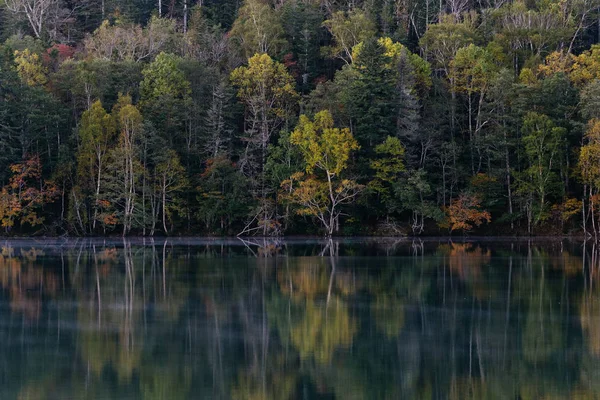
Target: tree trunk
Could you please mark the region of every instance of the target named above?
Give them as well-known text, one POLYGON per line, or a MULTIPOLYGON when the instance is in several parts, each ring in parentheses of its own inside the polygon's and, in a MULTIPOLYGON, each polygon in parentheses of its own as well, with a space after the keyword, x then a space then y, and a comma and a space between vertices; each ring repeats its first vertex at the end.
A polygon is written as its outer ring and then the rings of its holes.
POLYGON ((169 233, 168 232, 166 224, 166 176, 163 176, 162 198, 162 209, 163 207, 162 218, 163 227, 165 234, 165 235, 169 233))
POLYGON ((511 186, 510 167, 510 159, 508 145, 508 141, 507 137, 506 128, 504 129, 505 149, 505 154, 506 174, 507 194, 508 198, 509 214, 511 217, 511 230, 515 229, 514 228, 514 222, 512 218, 513 213, 512 190, 511 186))
POLYGON ((584 236, 587 240, 586 213, 585 209, 586 205, 585 200, 587 193, 587 185, 584 185, 583 191, 582 202, 582 225, 584 233, 584 236))
POLYGON ((100 191, 101 173, 101 169, 102 165, 101 160, 101 155, 97 152, 98 166, 97 182, 96 187, 95 201, 94 208, 94 217, 92 223, 92 227, 95 232, 97 216, 98 208, 99 195, 100 191))
POLYGON ((187 0, 184 0, 183 5, 183 32, 184 34, 187 33, 187 29, 188 13, 188 5, 187 0))

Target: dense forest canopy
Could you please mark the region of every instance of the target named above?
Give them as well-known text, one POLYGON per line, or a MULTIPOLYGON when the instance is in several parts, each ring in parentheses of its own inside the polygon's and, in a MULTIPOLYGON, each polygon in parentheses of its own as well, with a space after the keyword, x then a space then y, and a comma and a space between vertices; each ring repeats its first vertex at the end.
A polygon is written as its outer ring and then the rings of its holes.
POLYGON ((600 91, 600 0, 171 0, 0 0, 0 222, 6 234, 244 234, 270 235, 293 234, 440 234, 469 231, 522 234, 596 232, 600 229, 600 91))

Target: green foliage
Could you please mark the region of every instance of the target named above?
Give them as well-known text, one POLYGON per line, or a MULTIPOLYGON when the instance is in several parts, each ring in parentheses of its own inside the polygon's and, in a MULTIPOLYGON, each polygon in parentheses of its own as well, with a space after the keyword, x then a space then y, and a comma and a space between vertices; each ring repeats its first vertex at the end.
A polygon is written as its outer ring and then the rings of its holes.
POLYGON ((81 125, 79 131, 80 147, 79 162, 81 179, 87 179, 86 174, 83 170, 87 167, 93 171, 101 167, 97 164, 102 162, 102 158, 107 152, 115 137, 116 128, 115 121, 104 109, 100 101, 96 101, 92 105, 90 109, 82 114, 81 125))
POLYGON ((142 72, 144 78, 140 84, 140 94, 143 101, 149 102, 155 99, 163 96, 183 100, 187 98, 190 94, 190 84, 185 79, 185 77, 178 67, 178 57, 164 52, 159 54, 153 62, 146 68, 142 72))
POLYGON ((383 144, 377 145, 375 149, 376 153, 387 157, 375 160, 371 163, 371 167, 376 171, 375 176, 378 179, 384 182, 393 182, 394 178, 400 173, 406 170, 403 161, 405 150, 399 139, 388 136, 383 144))
POLYGON ((248 196, 248 181, 228 159, 222 156, 215 159, 208 160, 199 182, 197 199, 198 207, 196 212, 205 232, 210 233, 229 234, 236 223, 247 216, 253 205, 253 199, 248 196))
POLYGON ((455 16, 447 15, 443 16, 439 23, 431 25, 420 41, 421 46, 432 59, 436 67, 441 68, 448 74, 450 69, 450 63, 459 49, 473 43, 476 37, 475 24, 475 15, 471 15, 465 16, 463 21, 458 20, 455 16))
POLYGON ((320 44, 328 38, 321 26, 324 17, 318 4, 294 0, 294 1, 285 2, 281 10, 281 18, 283 26, 289 46, 290 53, 284 56, 284 61, 287 61, 295 77, 301 79, 300 91, 305 94, 314 88, 314 79, 326 71, 323 57, 322 59, 320 44))
POLYGON ((395 95, 395 73, 393 53, 386 48, 383 44, 373 38, 360 45, 355 54, 354 64, 340 73, 348 73, 349 84, 341 90, 340 96, 349 117, 353 122, 357 138, 365 150, 371 149, 375 144, 380 142, 386 137, 395 133, 396 123, 396 115, 394 111, 394 102, 390 101, 395 95))
POLYGON ((173 214, 176 211, 183 215, 184 211, 182 204, 182 194, 189 184, 185 172, 186 172, 179 158, 174 150, 168 150, 164 156, 164 160, 156 165, 154 172, 156 189, 160 193, 162 206, 162 218, 164 233, 169 233, 167 226, 167 222, 171 222, 173 214))
POLYGON ((589 123, 585 136, 587 143, 580 148, 579 163, 579 169, 581 172, 581 177, 583 182, 596 188, 600 188, 600 121, 596 119, 592 119, 589 123))
POLYGON ((185 76, 179 67, 180 59, 172 54, 160 53, 152 63, 142 70, 143 79, 140 83, 140 106, 144 114, 164 135, 172 146, 183 141, 186 127, 185 123, 188 118, 188 111, 190 104, 191 87, 185 76))
POLYGON ((272 8, 268 2, 261 0, 244 0, 242 5, 238 11, 238 15, 231 29, 230 34, 232 38, 239 48, 243 58, 247 59, 255 55, 264 53, 273 56, 279 55, 286 46, 286 42, 284 36, 284 30, 281 23, 279 14, 272 8))
POLYGON ((381 193, 387 199, 389 199, 390 186, 396 183, 400 177, 400 174, 406 171, 403 159, 405 154, 405 149, 399 139, 388 136, 384 142, 376 146, 375 151, 379 157, 371 162, 371 167, 375 172, 374 178, 369 185, 374 191, 381 193))
POLYGON ((248 60, 248 66, 241 66, 232 71, 230 77, 231 81, 238 89, 237 96, 244 104, 246 108, 246 114, 244 120, 244 133, 243 138, 246 143, 246 151, 241 160, 242 171, 253 177, 257 186, 263 186, 260 196, 263 200, 266 199, 266 191, 264 187, 264 168, 267 158, 267 148, 272 136, 277 133, 283 122, 288 120, 297 100, 297 94, 292 76, 288 73, 284 65, 275 61, 267 54, 256 54, 248 60))
POLYGON ((323 24, 330 32, 334 40, 335 44, 331 47, 326 49, 332 57, 339 57, 348 63, 353 62, 352 48, 356 45, 375 36, 375 24, 364 11, 357 8, 348 12, 338 11, 333 14, 330 19, 326 20, 323 24))
POLYGON ((600 118, 600 80, 595 79, 584 87, 580 94, 581 100, 581 113, 583 118, 588 120, 596 118, 600 118))
POLYGON ((528 159, 528 166, 525 170, 521 190, 531 195, 538 202, 527 206, 533 208, 534 222, 538 223, 547 218, 547 206, 548 196, 552 194, 551 189, 557 190, 557 173, 559 153, 563 145, 566 132, 564 128, 558 127, 545 115, 530 112, 523 118, 523 142, 525 153, 528 159))
POLYGON ((458 92, 464 92, 470 95, 477 94, 483 96, 495 72, 496 68, 490 53, 486 49, 470 44, 469 46, 459 49, 450 64, 451 68, 451 74, 455 87, 458 92))
MULTIPOLYGON (((29 153, 40 153, 39 149, 44 149, 43 154, 45 160, 44 173, 48 173, 56 164, 60 145, 68 141, 71 136, 69 132, 69 119, 68 108, 35 82, 33 86, 25 85, 14 66, 12 52, 4 55, 0 46, 0 165, 1 169, 0 176, 5 183, 8 179, 9 165, 18 162, 29 153)), ((35 70, 39 72, 36 66, 35 70)))

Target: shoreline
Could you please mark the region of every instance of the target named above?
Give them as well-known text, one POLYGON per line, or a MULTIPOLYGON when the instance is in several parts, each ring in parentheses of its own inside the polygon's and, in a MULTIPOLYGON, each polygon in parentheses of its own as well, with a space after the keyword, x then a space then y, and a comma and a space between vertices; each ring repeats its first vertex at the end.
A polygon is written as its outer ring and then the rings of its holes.
POLYGON ((587 238, 583 235, 570 235, 556 236, 552 235, 540 236, 482 236, 478 235, 470 236, 334 236, 330 237, 310 235, 302 236, 281 236, 277 237, 267 236, 204 236, 200 235, 170 236, 139 236, 134 235, 130 236, 0 236, 0 241, 78 241, 82 240, 89 241, 151 241, 190 241, 213 242, 217 241, 234 242, 263 241, 302 242, 314 242, 333 241, 340 242, 391 241, 413 241, 432 242, 441 241, 464 242, 495 242, 550 241, 562 241, 566 240, 587 242, 594 241, 593 237, 587 238))

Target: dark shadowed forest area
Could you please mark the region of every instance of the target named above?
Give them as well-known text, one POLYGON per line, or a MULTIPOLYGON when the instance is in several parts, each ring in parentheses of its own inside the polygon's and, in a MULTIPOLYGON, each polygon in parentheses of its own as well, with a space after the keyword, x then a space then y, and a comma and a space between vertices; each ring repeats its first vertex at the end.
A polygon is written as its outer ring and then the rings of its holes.
POLYGON ((583 234, 596 237, 600 231, 600 25, 600 0, 0 0, 0 220, 3 234, 12 235, 438 235, 471 233, 500 235, 583 234))

